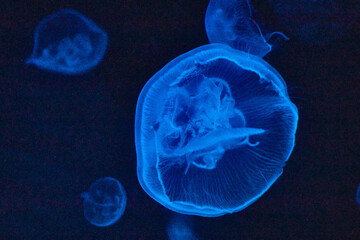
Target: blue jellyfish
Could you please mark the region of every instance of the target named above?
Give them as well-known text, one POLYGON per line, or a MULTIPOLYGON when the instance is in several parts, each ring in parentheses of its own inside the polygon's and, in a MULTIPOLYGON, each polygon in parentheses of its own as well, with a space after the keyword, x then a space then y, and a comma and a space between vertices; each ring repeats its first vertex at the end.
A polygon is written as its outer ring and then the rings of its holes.
POLYGON ((360 0, 322 0, 312 1, 296 0, 298 1, 290 0, 268 0, 273 7, 279 19, 290 34, 294 37, 304 42, 319 44, 327 44, 341 37, 346 31, 356 20, 359 15, 360 5, 360 0))
POLYGON ((222 44, 210 44, 195 49, 174 59, 151 78, 142 89, 137 103, 135 125, 135 137, 137 157, 137 171, 138 179, 142 187, 152 198, 173 211, 186 214, 212 217, 239 211, 251 204, 265 192, 282 173, 283 168, 293 149, 298 117, 297 107, 289 100, 285 83, 279 73, 261 58, 232 48, 222 44))
POLYGON ((267 40, 264 37, 257 23, 252 19, 251 6, 248 0, 210 0, 206 13, 205 20, 205 25, 208 38, 210 43, 222 43, 230 46, 236 49, 243 51, 262 57, 271 51, 271 46, 268 42, 272 35, 278 33, 286 39, 288 38, 286 36, 279 32, 272 33, 266 36, 267 40))
POLYGON ((73 10, 65 9, 57 12, 44 19, 36 28, 34 35, 34 48, 31 57, 26 60, 26 64, 33 64, 42 69, 70 75, 80 74, 88 71, 96 66, 103 59, 107 45, 108 38, 106 33, 92 21, 78 12, 73 10))
POLYGON ((360 183, 357 189, 356 196, 356 201, 359 205, 360 203, 360 183))
POLYGON ((106 178, 101 178, 92 183, 90 187, 88 192, 81 193, 81 196, 84 200, 83 204, 84 208, 84 215, 87 220, 92 224, 99 227, 105 227, 113 224, 120 219, 124 212, 126 205, 127 200, 125 191, 121 184, 115 179, 111 177, 104 177, 106 178))
POLYGON ((195 235, 192 228, 193 228, 193 220, 191 216, 184 215, 180 214, 174 214, 171 218, 168 224, 167 229, 167 234, 170 240, 196 240, 198 239, 195 235))

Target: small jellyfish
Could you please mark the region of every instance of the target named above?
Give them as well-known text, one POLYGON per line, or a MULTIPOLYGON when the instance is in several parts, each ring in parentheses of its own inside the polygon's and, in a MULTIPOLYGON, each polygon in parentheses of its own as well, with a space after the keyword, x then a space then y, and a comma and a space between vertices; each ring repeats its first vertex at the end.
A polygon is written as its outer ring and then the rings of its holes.
POLYGON ((262 57, 271 51, 271 46, 265 39, 258 25, 251 17, 251 6, 248 0, 210 0, 206 13, 205 20, 205 25, 208 38, 210 43, 222 43, 243 51, 262 57))
POLYGON ((36 28, 34 35, 34 48, 31 57, 26 60, 26 64, 33 64, 42 69, 70 75, 80 74, 88 71, 95 67, 103 58, 107 47, 108 36, 105 32, 91 20, 76 11, 67 9, 57 12, 44 19, 36 28))
POLYGON ((86 219, 92 224, 99 227, 105 227, 113 224, 120 219, 124 212, 126 205, 127 200, 125 191, 121 184, 115 179, 110 177, 104 177, 106 178, 101 178, 92 183, 90 187, 88 192, 81 193, 81 196, 84 200, 83 204, 84 208, 84 214, 86 219))
POLYGON ((285 83, 279 73, 261 58, 232 48, 222 44, 210 44, 195 49, 176 58, 169 63, 149 80, 141 91, 137 104, 135 123, 135 137, 137 157, 137 171, 138 179, 142 187, 152 198, 173 211, 185 214, 214 217, 239 211, 251 204, 267 190, 283 172, 283 168, 293 149, 298 117, 297 107, 289 100, 285 83))
POLYGON ((356 201, 360 206, 360 183, 357 189, 356 196, 356 201))
POLYGON ((275 12, 280 20, 291 35, 292 36, 304 42, 319 44, 327 44, 341 37, 346 31, 356 20, 359 15, 360 4, 360 0, 319 0, 315 1, 293 0, 268 0, 273 7, 275 12))
POLYGON ((195 235, 193 231, 193 220, 191 216, 190 216, 174 213, 174 215, 172 215, 167 227, 167 234, 170 240, 196 240, 198 239, 195 235))

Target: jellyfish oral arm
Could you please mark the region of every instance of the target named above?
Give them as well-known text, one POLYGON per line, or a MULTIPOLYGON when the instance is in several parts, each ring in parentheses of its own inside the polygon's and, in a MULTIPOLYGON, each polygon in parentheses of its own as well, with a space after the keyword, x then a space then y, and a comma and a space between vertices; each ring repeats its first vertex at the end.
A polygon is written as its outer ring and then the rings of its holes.
POLYGON ((218 78, 209 78, 202 75, 198 75, 198 86, 190 84, 189 86, 185 76, 171 87, 173 88, 169 91, 167 101, 163 110, 155 131, 157 146, 157 152, 160 157, 170 158, 186 164, 185 175, 192 164, 199 168, 208 169, 212 169, 216 168, 216 163, 222 158, 225 151, 239 147, 245 144, 251 147, 258 145, 249 142, 249 137, 253 135, 263 134, 265 130, 257 128, 246 127, 244 118, 241 110, 235 108, 235 101, 232 96, 230 89, 226 82, 218 78))
POLYGON ((261 134, 266 131, 262 129, 252 128, 233 128, 231 129, 219 129, 212 132, 204 136, 197 139, 193 139, 183 150, 186 154, 187 166, 185 173, 186 174, 191 164, 192 164, 199 168, 210 169, 215 169, 217 161, 221 159, 225 151, 239 146, 244 144, 248 144, 250 146, 255 146, 258 144, 250 144, 248 140, 250 135, 254 135, 261 134))
POLYGON ((252 135, 262 134, 266 131, 262 129, 252 128, 232 128, 228 129, 218 129, 213 131, 209 133, 204 136, 197 138, 191 140, 185 147, 174 152, 174 156, 179 156, 187 154, 206 150, 207 149, 214 149, 217 145, 221 145, 225 146, 229 142, 233 142, 237 140, 237 138, 239 142, 235 145, 241 144, 240 145, 244 143, 246 138, 252 135))
POLYGON ((258 143, 252 144, 248 140, 250 136, 254 135, 263 134, 266 130, 255 128, 245 128, 233 128, 217 129, 203 136, 196 138, 191 139, 184 147, 173 150, 175 151, 168 152, 162 151, 161 155, 170 158, 177 158, 185 155, 187 167, 186 167, 185 173, 186 174, 191 164, 199 168, 208 169, 215 169, 217 161, 221 159, 225 151, 234 148, 241 146, 239 145, 247 144, 250 146, 256 146, 258 143))

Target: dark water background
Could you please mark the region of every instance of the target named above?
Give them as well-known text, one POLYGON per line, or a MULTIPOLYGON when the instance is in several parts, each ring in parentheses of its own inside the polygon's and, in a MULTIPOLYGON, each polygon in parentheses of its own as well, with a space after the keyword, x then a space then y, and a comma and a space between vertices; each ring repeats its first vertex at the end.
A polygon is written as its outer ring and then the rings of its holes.
MULTIPOLYGON (((136 156, 134 144, 134 120, 137 97, 147 80, 168 62, 179 55, 208 42, 203 24, 208 0, 191 0, 51 1, 35 1, 5 1, 1 3, 0 16, 0 239, 167 239, 166 228, 171 212, 153 200, 141 189, 136 176, 136 156), (63 8, 73 8, 93 20, 109 34, 109 45, 104 59, 97 68, 86 74, 78 76, 64 76, 43 71, 23 63, 30 56, 33 45, 33 30, 44 17, 63 8), (127 192, 128 204, 123 217, 115 224, 106 228, 94 227, 85 220, 80 195, 95 180, 108 175, 119 180, 127 192)), ((327 44, 305 43, 293 38, 283 43, 265 58, 283 76, 289 87, 289 93, 299 110, 299 122, 296 138, 296 145, 282 175, 268 191, 256 202, 241 212, 216 218, 194 217, 194 233, 202 239, 360 239, 360 207, 355 200, 356 189, 360 181, 360 156, 359 152, 360 134, 360 22, 358 17, 348 28, 341 37, 327 44)), ((275 15, 267 12, 265 20, 277 25, 280 21, 275 15)), ((288 33, 284 24, 276 29, 288 33)))

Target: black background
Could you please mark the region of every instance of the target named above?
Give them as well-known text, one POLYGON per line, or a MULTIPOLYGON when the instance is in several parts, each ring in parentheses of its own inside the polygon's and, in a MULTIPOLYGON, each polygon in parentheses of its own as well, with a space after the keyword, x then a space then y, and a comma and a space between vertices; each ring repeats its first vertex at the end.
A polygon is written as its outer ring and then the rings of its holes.
MULTIPOLYGON (((208 43, 204 25, 204 19, 208 0, 187 0, 53 1, 2 1, 0 9, 0 239, 167 239, 166 227, 172 213, 150 198, 141 188, 136 178, 136 156, 134 142, 134 122, 137 97, 147 80, 173 58, 194 48, 208 43), (30 56, 33 45, 33 31, 43 18, 63 8, 75 9, 94 21, 108 33, 109 45, 104 59, 95 70, 79 76, 65 76, 43 71, 23 63, 30 56), (106 228, 93 227, 84 217, 80 195, 97 178, 111 176, 119 180, 127 192, 128 202, 124 215, 116 224, 106 228)), ((360 112, 359 108, 360 74, 360 23, 359 18, 346 28, 346 22, 351 18, 347 15, 343 22, 344 34, 326 44, 315 44, 301 41, 292 36, 288 25, 271 13, 272 8, 257 0, 258 9, 268 11, 263 15, 273 24, 279 24, 277 28, 292 38, 280 45, 264 58, 278 70, 288 84, 290 97, 299 109, 299 122, 296 137, 296 145, 282 175, 262 197, 243 211, 215 218, 193 217, 194 223, 193 230, 198 239, 360 239, 360 208, 354 198, 360 179, 359 129, 360 112)), ((293 18, 291 27, 303 24, 298 20, 293 18)))

